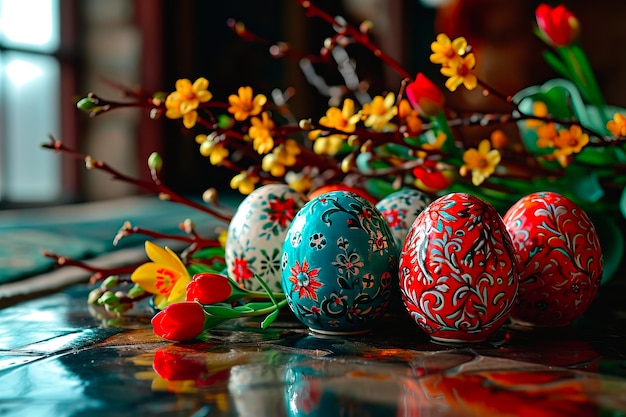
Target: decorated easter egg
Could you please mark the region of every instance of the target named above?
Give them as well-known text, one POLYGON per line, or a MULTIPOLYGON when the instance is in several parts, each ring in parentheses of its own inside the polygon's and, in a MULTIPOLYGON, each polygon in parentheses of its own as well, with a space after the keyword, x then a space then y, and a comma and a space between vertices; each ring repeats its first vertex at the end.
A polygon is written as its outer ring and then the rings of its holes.
POLYGON ((402 189, 386 196, 377 203, 376 207, 382 214, 390 228, 398 248, 402 248, 410 227, 418 216, 432 201, 428 195, 415 189, 402 189))
POLYGON ((518 301, 511 315, 512 320, 519 324, 546 326, 564 326, 581 316, 597 295, 603 270, 603 258, 597 232, 587 214, 573 202, 560 194, 552 192, 539 192, 523 197, 508 210, 503 218, 516 250, 520 272, 520 285, 518 301))
POLYGON ((288 304, 296 317, 312 330, 319 333, 342 334, 366 332, 371 329, 373 321, 383 315, 388 304, 392 281, 396 279, 397 267, 397 249, 391 232, 380 212, 368 201, 351 192, 334 191, 319 196, 309 201, 296 215, 288 230, 283 246, 282 269, 282 284, 288 304))
POLYGON ((238 207, 229 225, 225 247, 225 259, 228 275, 245 288, 255 291, 264 290, 254 275, 264 280, 272 291, 282 291, 280 265, 282 245, 289 226, 295 215, 307 200, 306 196, 293 190, 284 184, 270 184, 258 188, 248 195, 238 207))
POLYGON ((309 192, 308 197, 311 200, 323 194, 333 191, 347 191, 352 192, 356 194, 365 199, 372 204, 376 204, 377 200, 368 192, 362 188, 347 185, 345 184, 340 183, 336 184, 327 184, 309 192))
POLYGON ((409 231, 400 255, 399 277, 402 299, 410 315, 422 329, 426 331, 434 341, 447 342, 477 342, 486 340, 494 331, 508 319, 516 298, 519 279, 511 239, 500 216, 492 205, 474 196, 464 193, 451 193, 435 200, 419 214, 409 231))

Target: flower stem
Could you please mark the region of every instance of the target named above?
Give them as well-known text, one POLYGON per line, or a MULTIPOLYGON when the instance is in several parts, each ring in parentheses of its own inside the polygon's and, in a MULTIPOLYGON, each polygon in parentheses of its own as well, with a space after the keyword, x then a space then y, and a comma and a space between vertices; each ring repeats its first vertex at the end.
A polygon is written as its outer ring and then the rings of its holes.
POLYGON ((189 206, 226 222, 230 222, 232 216, 225 215, 208 207, 185 198, 179 195, 163 184, 157 176, 153 175, 153 182, 145 181, 127 176, 114 169, 102 161, 94 160, 89 156, 80 153, 66 146, 60 141, 50 137, 50 143, 41 144, 43 148, 51 149, 57 152, 63 152, 76 158, 84 160, 88 169, 97 169, 108 173, 116 180, 129 183, 153 192, 159 194, 160 198, 189 206))
POLYGON ((318 17, 324 20, 335 27, 341 27, 343 30, 343 34, 350 36, 357 42, 372 52, 374 55, 391 68, 403 78, 411 78, 411 75, 395 60, 390 56, 385 53, 371 41, 369 37, 352 26, 348 24, 343 24, 321 9, 308 0, 297 0, 306 11, 309 16, 318 17))

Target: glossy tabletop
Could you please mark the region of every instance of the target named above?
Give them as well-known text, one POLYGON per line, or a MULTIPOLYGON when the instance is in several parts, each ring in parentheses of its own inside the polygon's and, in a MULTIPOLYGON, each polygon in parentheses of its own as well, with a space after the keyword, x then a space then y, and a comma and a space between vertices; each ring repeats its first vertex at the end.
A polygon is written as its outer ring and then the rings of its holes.
POLYGON ((626 416, 626 310, 620 299, 619 287, 605 288, 586 315, 567 328, 551 329, 501 328, 486 344, 449 346, 431 343, 425 334, 404 315, 385 316, 371 333, 354 337, 322 337, 311 334, 285 309, 272 327, 261 331, 255 321, 226 323, 213 331, 210 342, 170 343, 152 334, 150 307, 140 306, 120 320, 113 320, 85 302, 90 286, 80 284, 56 293, 0 309, 0 416, 447 416, 626 416))

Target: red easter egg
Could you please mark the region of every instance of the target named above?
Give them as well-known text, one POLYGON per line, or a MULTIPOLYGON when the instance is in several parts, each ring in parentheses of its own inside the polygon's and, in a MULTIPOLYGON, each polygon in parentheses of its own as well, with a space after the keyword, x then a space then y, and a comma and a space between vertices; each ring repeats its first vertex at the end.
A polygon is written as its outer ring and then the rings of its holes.
POLYGON ((510 316, 516 323, 540 326, 565 326, 583 314, 597 295, 603 270, 603 258, 597 232, 587 214, 573 202, 562 195, 552 192, 537 192, 524 197, 514 204, 507 212, 503 218, 515 246, 518 265, 520 269, 520 287, 517 305, 510 316))
POLYGON ((427 332, 433 340, 445 342, 477 342, 486 340, 495 330, 507 320, 516 298, 518 287, 518 271, 515 264, 514 249, 510 237, 500 216, 492 205, 474 196, 463 193, 452 193, 437 199, 419 214, 410 229, 402 249, 399 276, 403 302, 411 316, 421 328, 427 332))

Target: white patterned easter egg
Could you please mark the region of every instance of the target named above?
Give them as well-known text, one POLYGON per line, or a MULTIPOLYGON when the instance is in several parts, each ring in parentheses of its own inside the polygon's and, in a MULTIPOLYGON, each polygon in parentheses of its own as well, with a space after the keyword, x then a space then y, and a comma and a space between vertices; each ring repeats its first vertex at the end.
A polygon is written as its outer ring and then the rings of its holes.
POLYGON ((384 197, 376 204, 376 208, 380 211, 388 224, 398 248, 402 248, 410 227, 418 216, 432 201, 428 195, 415 189, 403 189, 392 193, 384 197))
POLYGON ((301 193, 295 191, 285 184, 269 184, 256 189, 243 200, 237 209, 229 225, 225 248, 225 259, 228 275, 245 288, 255 291, 263 291, 262 286, 255 277, 262 278, 272 291, 282 292, 280 266, 282 245, 289 226, 298 211, 307 202, 307 197, 301 193))

